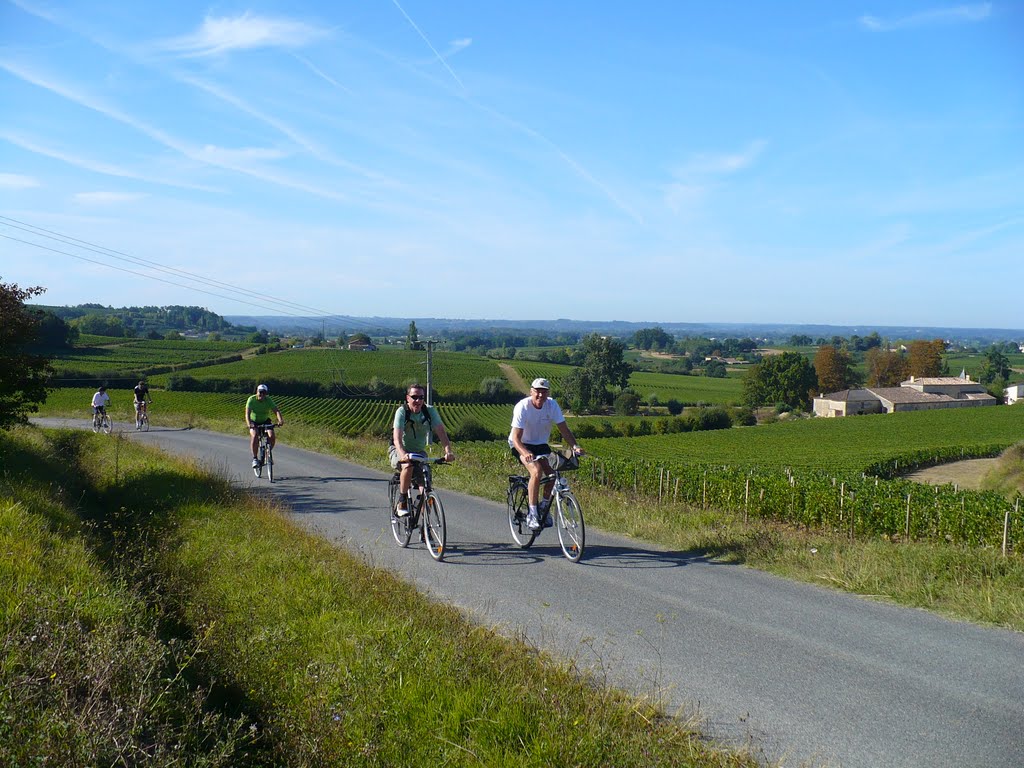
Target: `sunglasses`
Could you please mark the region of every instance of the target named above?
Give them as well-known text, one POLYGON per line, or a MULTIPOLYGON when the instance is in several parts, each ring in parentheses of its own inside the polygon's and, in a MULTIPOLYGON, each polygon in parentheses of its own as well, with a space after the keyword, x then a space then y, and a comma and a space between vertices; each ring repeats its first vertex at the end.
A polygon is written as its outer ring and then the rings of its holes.
POLYGON ((409 399, 416 401, 425 399, 423 395, 408 395, 409 399))

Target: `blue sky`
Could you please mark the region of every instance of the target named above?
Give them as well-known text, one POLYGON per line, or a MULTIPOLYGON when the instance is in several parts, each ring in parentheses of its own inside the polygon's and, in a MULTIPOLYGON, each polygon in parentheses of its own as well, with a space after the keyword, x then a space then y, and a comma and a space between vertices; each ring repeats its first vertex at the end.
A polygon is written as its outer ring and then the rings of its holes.
POLYGON ((315 314, 474 318, 926 325, 1021 328, 1024 318, 1024 3, 858 2, 464 2, 396 0, 195 3, 191 0, 0 0, 0 279, 46 286, 45 303, 200 304, 222 314, 315 314))

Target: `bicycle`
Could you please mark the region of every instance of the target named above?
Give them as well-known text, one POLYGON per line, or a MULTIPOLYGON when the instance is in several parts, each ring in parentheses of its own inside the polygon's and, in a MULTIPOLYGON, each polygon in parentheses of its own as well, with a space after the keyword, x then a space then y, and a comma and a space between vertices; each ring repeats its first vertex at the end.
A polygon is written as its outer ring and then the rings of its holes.
POLYGON ((139 403, 139 406, 136 411, 136 429, 140 431, 149 431, 148 407, 148 403, 139 403))
POLYGON ((396 513, 396 505, 400 488, 400 473, 396 471, 388 483, 388 496, 391 515, 391 525, 393 536, 400 547, 407 547, 415 530, 419 529, 421 541, 426 543, 428 552, 435 561, 440 561, 444 558, 446 543, 446 523, 444 509, 440 499, 432 488, 432 474, 431 465, 446 463, 444 458, 430 458, 420 453, 412 453, 404 463, 414 464, 411 490, 415 488, 415 496, 410 494, 408 514, 399 517, 396 513))
POLYGON ((105 410, 96 410, 93 415, 92 426, 94 433, 102 432, 109 435, 112 431, 112 420, 105 410))
POLYGON ((258 447, 257 460, 257 465, 252 468, 256 478, 261 478, 264 467, 266 467, 269 482, 274 483, 273 466, 273 456, 272 447, 270 443, 270 433, 275 429, 279 429, 280 425, 266 424, 259 424, 254 427, 257 432, 258 447))
MULTIPOLYGON (((561 473, 579 468, 579 458, 574 454, 567 456, 560 453, 552 453, 545 456, 536 456, 535 460, 546 458, 551 469, 551 473, 541 478, 541 491, 545 486, 553 484, 550 507, 548 511, 552 514, 563 554, 570 562, 578 562, 583 556, 585 545, 585 528, 583 512, 568 483, 561 473)), ((529 476, 510 475, 507 495, 508 521, 513 540, 521 549, 528 549, 543 529, 532 530, 526 523, 529 508, 528 491, 529 476)))

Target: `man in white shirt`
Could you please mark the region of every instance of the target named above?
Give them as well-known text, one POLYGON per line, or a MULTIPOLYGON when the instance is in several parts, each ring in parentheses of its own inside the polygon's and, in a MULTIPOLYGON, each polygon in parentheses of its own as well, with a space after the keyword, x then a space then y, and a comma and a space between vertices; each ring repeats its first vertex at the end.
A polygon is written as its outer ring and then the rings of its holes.
POLYGON ((564 441, 577 454, 583 453, 568 425, 557 402, 549 397, 550 384, 546 378, 537 378, 532 381, 530 395, 517 403, 514 409, 510 433, 508 441, 513 452, 529 472, 528 495, 529 509, 526 523, 533 531, 553 524, 549 510, 552 488, 551 484, 546 485, 544 500, 539 500, 541 478, 551 472, 546 459, 537 460, 536 456, 543 456, 551 452, 548 442, 552 425, 557 427, 564 441), (542 524, 541 514, 545 516, 542 524))
POLYGON ((110 403, 110 398, 106 391, 106 386, 101 386, 93 396, 92 403, 93 414, 101 413, 105 413, 105 407, 110 403))

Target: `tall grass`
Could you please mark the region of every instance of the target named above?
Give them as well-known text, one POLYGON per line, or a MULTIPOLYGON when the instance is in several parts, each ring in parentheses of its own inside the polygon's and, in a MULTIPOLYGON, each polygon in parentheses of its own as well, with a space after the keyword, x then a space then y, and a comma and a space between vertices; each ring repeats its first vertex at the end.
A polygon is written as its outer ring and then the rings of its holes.
MULTIPOLYGON (((121 452, 108 436, 57 434, 43 463, 68 464, 81 487, 36 481, 37 493, 90 500, 87 506, 29 512, 41 537, 77 537, 85 560, 132 577, 139 594, 102 611, 125 618, 158 612, 194 641, 166 670, 151 674, 116 634, 106 643, 104 656, 113 666, 123 657, 139 678, 159 680, 151 709, 197 701, 199 694, 183 685, 191 669, 198 680, 217 680, 219 700, 211 720, 180 719, 188 728, 168 731, 193 750, 185 765, 257 762, 275 765, 622 765, 754 766, 755 762, 742 754, 715 751, 679 722, 661 715, 655 702, 634 700, 601 686, 571 665, 545 658, 529 648, 468 622, 454 609, 431 602, 412 587, 303 531, 267 503, 239 496, 188 463, 170 460, 140 446, 121 452), (231 720, 224 713, 247 712, 252 718, 231 720)), ((121 740, 108 729, 122 717, 117 708, 96 709, 95 741, 108 746, 121 740)), ((12 762, 24 765, 56 752, 54 737, 45 745, 27 746, 12 762)), ((134 764, 148 760, 139 753, 122 760, 107 751, 102 758, 85 757, 69 764, 134 764)), ((48 710, 55 734, 77 714, 67 707, 48 710)), ((39 719, 23 722, 17 709, 4 710, 20 732, 39 728, 39 719)), ((27 585, 53 584, 68 578, 62 570, 52 581, 30 571, 27 585)), ((5 622, 22 618, 21 600, 5 603, 5 622)), ((24 549, 20 521, 3 544, 24 549)), ((91 687, 79 676, 60 681, 71 690, 91 687)), ((10 489, 23 500, 31 495, 23 483, 10 489)), ((21 568, 3 572, 11 585, 21 568)), ((46 558, 38 554, 28 559, 48 568, 46 558)), ((4 690, 10 689, 11 673, 4 667, 4 690)), ((50 659, 61 651, 48 642, 50 659)), ((89 589, 108 594, 107 586, 89 589)))

